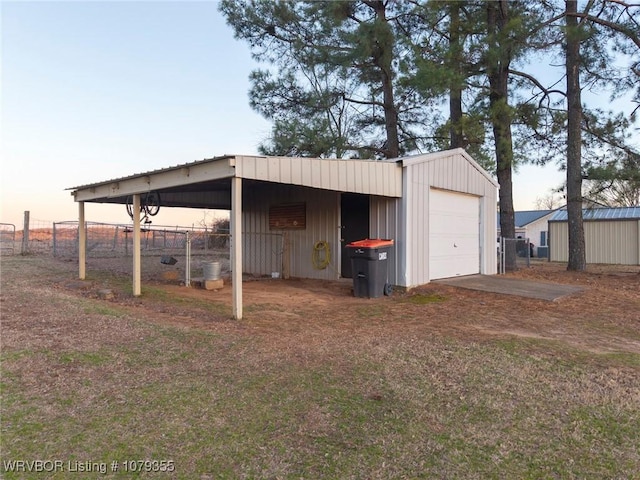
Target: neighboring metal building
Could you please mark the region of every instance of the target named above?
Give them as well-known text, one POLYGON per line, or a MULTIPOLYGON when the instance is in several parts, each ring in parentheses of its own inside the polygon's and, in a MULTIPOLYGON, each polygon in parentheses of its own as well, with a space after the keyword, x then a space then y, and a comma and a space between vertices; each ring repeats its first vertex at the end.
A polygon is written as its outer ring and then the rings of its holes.
MULTIPOLYGON (((620 208, 602 208, 584 209, 583 214, 585 238, 586 263, 640 265, 640 207, 622 207, 620 208)), ((557 210, 549 220, 550 261, 568 262, 568 254, 569 250, 567 214, 567 210, 557 210)))
MULTIPOLYGON (((159 191, 162 205, 231 210, 232 250, 232 282, 234 286, 234 316, 241 318, 241 273, 264 274, 280 271, 284 276, 325 279, 351 277, 351 263, 345 247, 348 243, 366 238, 391 238, 395 243, 390 257, 389 283, 409 288, 440 278, 479 273, 496 274, 495 238, 496 224, 497 183, 462 148, 448 151, 383 161, 247 156, 224 156, 69 189, 80 204, 80 222, 84 222, 84 202, 107 203, 126 203, 128 196, 139 202, 141 195, 151 191, 159 191), (320 243, 331 253, 331 261, 321 269, 312 262, 313 248, 320 243)), ((139 267, 134 257, 134 295, 140 295, 139 267)), ((84 276, 84 254, 80 251, 80 277, 84 276)), ((134 230, 139 228, 140 219, 134 218, 134 230)))

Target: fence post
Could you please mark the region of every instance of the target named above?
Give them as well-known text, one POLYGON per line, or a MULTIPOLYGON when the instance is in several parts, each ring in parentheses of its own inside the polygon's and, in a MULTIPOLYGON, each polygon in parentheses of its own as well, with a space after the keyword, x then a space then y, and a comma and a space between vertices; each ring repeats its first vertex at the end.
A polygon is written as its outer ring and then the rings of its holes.
POLYGON ((57 223, 53 222, 52 236, 53 248, 53 256, 56 257, 57 257, 57 240, 56 235, 57 233, 56 224, 57 223))
POLYGON ((186 231, 185 246, 185 250, 186 248, 185 255, 186 256, 185 263, 185 286, 190 288, 191 276, 191 239, 189 230, 186 231))
POLYGON ((119 231, 119 227, 117 224, 116 227, 114 231, 113 243, 112 247, 112 251, 116 251, 117 245, 118 235, 119 231))
POLYGON ((25 255, 29 253, 29 233, 30 211, 24 211, 23 230, 22 246, 21 255, 25 255))

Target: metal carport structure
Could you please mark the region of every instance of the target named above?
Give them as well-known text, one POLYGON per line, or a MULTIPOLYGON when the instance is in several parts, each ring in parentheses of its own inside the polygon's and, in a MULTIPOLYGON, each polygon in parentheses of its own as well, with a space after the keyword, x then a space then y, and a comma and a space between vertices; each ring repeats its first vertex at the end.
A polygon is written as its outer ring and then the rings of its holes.
POLYGON ((242 211, 243 185, 254 181, 302 186, 318 189, 398 198, 403 195, 402 164, 395 161, 383 161, 225 155, 128 176, 75 187, 68 189, 79 206, 79 279, 86 278, 86 238, 85 203, 104 203, 127 204, 130 199, 133 206, 133 296, 141 296, 141 219, 140 214, 141 196, 150 192, 159 192, 162 206, 219 209, 231 210, 231 259, 233 316, 238 319, 242 318, 242 211))

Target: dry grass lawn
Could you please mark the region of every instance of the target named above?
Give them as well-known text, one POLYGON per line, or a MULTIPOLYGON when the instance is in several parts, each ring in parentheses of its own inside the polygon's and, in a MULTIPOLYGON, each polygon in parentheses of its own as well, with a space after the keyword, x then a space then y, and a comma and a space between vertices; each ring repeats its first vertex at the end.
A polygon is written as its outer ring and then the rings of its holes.
POLYGON ((568 273, 562 265, 539 263, 512 276, 587 287, 583 292, 552 302, 466 290, 436 284, 378 299, 353 298, 350 283, 301 280, 257 280, 244 283, 245 319, 232 321, 230 287, 217 291, 190 289, 162 281, 148 269, 141 298, 133 298, 125 266, 108 264, 116 260, 90 260, 87 281, 76 280, 76 264, 45 257, 2 257, 0 308, 2 315, 2 478, 173 478, 188 479, 239 478, 378 479, 401 478, 640 478, 640 267, 593 266, 585 273, 568 273), (16 472, 14 461, 57 460, 63 466, 47 473, 16 472), (70 471, 76 462, 107 466, 105 474, 70 471), (108 287, 115 297, 103 300, 97 293, 108 287), (158 472, 162 461, 170 461, 172 472, 158 472))

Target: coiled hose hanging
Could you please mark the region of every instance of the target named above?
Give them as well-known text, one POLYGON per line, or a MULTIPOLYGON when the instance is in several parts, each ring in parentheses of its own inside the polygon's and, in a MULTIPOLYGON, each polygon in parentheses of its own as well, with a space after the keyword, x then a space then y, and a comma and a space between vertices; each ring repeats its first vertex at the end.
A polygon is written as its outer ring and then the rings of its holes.
POLYGON ((312 254, 312 263, 314 267, 319 270, 322 270, 327 268, 331 261, 331 253, 329 243, 325 241, 319 241, 314 244, 312 254))

